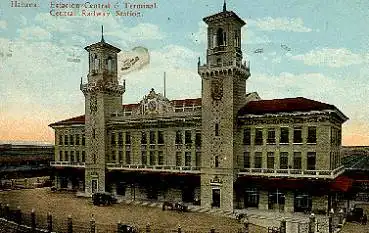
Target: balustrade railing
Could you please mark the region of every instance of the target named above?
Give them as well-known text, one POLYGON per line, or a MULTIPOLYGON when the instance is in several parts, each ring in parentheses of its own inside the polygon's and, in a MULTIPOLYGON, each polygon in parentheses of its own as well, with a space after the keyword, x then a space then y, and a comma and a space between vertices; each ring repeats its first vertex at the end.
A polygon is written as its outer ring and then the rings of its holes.
POLYGON ((57 166, 74 167, 85 167, 85 162, 79 162, 63 161, 54 161, 50 162, 50 165, 53 166, 57 166))
POLYGON ((344 165, 333 170, 313 170, 291 169, 282 169, 260 168, 246 168, 240 169, 239 175, 243 175, 268 176, 273 176, 294 177, 313 177, 332 178, 332 179, 336 177, 344 171, 344 165))
POLYGON ((184 166, 164 165, 149 165, 133 164, 129 165, 116 163, 107 163, 107 168, 113 170, 121 170, 119 169, 126 170, 148 170, 153 171, 157 170, 164 171, 179 172, 181 171, 186 172, 199 173, 200 171, 200 167, 190 166, 184 166))

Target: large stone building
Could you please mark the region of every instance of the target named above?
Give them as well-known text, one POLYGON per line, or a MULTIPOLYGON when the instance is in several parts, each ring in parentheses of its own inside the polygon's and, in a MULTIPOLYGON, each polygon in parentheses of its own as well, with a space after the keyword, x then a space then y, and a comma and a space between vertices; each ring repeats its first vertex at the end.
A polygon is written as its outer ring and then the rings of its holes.
POLYGON ((180 200, 186 202, 199 201, 203 207, 232 211, 237 208, 247 208, 270 209, 287 212, 308 211, 328 211, 334 204, 334 193, 338 191, 336 181, 343 170, 340 157, 341 139, 341 126, 348 118, 335 106, 301 97, 281 99, 262 100, 257 93, 246 93, 246 84, 250 74, 249 66, 243 59, 241 44, 241 29, 246 23, 232 11, 228 11, 224 5, 223 11, 203 19, 208 26, 208 45, 205 65, 198 61, 198 70, 202 83, 201 99, 170 100, 153 89, 138 103, 121 105, 126 83, 119 83, 117 75, 117 55, 120 49, 106 42, 102 36, 101 41, 86 47, 89 59, 88 83, 81 83, 80 88, 85 97, 85 115, 57 122, 50 125, 55 131, 55 161, 51 164, 57 169, 56 184, 59 188, 70 188, 82 190, 88 195, 97 192, 110 191, 129 199, 180 200))

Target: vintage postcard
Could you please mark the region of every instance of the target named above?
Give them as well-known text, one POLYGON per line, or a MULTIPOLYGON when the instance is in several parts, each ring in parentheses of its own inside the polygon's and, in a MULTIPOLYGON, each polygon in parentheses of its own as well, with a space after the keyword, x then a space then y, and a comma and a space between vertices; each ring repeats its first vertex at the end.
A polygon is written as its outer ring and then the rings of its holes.
POLYGON ((0 0, 0 232, 151 232, 155 233, 184 232, 271 233, 368 232, 367 217, 369 209, 369 26, 369 1, 269 0, 249 1, 227 0, 0 0))

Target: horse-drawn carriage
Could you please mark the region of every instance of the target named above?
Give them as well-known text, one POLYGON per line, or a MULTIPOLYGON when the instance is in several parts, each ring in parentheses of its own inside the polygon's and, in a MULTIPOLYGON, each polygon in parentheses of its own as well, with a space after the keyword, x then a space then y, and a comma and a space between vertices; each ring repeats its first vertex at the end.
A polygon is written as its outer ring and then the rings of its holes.
POLYGON ((176 203, 165 201, 163 204, 162 209, 163 211, 167 209, 180 211, 181 212, 188 212, 188 206, 184 204, 179 202, 174 202, 176 203))

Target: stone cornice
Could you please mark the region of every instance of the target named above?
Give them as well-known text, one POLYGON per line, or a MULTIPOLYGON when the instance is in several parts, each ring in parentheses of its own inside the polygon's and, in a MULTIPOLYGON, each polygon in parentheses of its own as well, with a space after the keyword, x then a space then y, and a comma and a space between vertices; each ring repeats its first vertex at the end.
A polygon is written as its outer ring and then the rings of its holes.
POLYGON ((125 85, 120 85, 116 83, 100 81, 101 82, 95 82, 83 84, 80 85, 80 89, 84 94, 85 95, 88 93, 96 93, 100 92, 113 94, 122 95, 125 91, 125 85))

